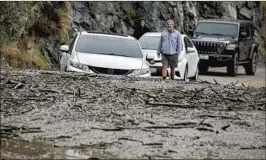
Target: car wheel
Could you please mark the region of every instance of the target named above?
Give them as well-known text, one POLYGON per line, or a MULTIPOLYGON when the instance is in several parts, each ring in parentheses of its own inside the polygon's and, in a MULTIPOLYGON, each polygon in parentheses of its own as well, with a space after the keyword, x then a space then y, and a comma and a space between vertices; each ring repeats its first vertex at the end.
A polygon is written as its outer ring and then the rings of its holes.
POLYGON ((161 76, 162 74, 162 68, 157 68, 155 75, 157 76, 161 76))
POLYGON ((252 56, 252 58, 249 63, 244 65, 245 71, 247 75, 255 75, 256 70, 257 66, 257 54, 255 51, 252 56))
POLYGON ((191 76, 191 80, 195 81, 199 80, 198 79, 199 70, 197 66, 195 74, 192 78, 191 76))
POLYGON ((186 66, 184 73, 183 79, 184 81, 188 81, 188 67, 186 66))
POLYGON ((229 60, 229 63, 227 67, 227 74, 230 76, 234 76, 232 77, 236 76, 238 69, 238 53, 237 52, 233 55, 233 59, 229 60))
POLYGON ((209 66, 206 64, 200 64, 199 67, 199 74, 203 75, 207 74, 209 66))

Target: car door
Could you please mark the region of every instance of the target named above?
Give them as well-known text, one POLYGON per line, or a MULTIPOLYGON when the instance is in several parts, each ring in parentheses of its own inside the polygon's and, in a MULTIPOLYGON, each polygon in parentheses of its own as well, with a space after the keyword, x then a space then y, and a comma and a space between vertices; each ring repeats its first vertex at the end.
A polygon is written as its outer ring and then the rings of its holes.
POLYGON ((195 75, 195 72, 197 68, 198 58, 198 53, 197 55, 196 49, 195 47, 191 41, 186 35, 184 38, 185 48, 186 54, 188 65, 188 76, 190 77, 195 75), (193 48, 196 50, 193 52, 188 53, 187 50, 188 47, 193 48))
POLYGON ((246 45, 247 43, 246 50, 247 53, 244 59, 247 60, 250 54, 252 46, 254 40, 253 36, 254 38, 253 26, 251 25, 249 25, 247 26, 248 30, 247 36, 247 40, 246 45))
POLYGON ((250 40, 248 38, 250 37, 250 33, 249 28, 247 25, 241 25, 240 28, 239 35, 241 35, 241 32, 246 32, 246 35, 245 36, 241 36, 241 38, 239 40, 239 60, 241 61, 245 60, 248 55, 248 51, 249 43, 250 40))

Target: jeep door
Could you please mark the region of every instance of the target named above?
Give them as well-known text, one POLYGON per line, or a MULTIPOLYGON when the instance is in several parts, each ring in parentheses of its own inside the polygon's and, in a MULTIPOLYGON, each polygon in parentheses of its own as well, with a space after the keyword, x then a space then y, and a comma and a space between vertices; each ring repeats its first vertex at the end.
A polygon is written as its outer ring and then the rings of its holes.
POLYGON ((250 46, 250 27, 247 25, 242 25, 240 26, 239 35, 239 60, 242 61, 246 60, 249 54, 250 46))

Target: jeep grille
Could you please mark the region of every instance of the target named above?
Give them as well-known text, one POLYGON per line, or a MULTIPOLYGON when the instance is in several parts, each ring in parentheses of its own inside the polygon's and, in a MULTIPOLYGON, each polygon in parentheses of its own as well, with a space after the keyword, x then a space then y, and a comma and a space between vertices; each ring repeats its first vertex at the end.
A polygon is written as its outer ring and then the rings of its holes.
MULTIPOLYGON (((220 51, 219 48, 221 45, 225 46, 225 44, 221 42, 215 42, 199 41, 193 41, 194 44, 197 49, 198 53, 203 54, 220 54, 223 50, 222 51, 220 47, 220 51)), ((223 48, 224 50, 224 47, 223 48)))

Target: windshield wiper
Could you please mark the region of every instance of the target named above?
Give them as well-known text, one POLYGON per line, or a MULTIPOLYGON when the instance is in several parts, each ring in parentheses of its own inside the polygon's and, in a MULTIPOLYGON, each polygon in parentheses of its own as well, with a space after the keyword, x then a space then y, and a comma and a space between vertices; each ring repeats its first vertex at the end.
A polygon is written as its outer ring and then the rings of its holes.
POLYGON ((196 32, 196 34, 210 35, 208 34, 210 33, 202 32, 196 32))
POLYGON ((111 53, 106 53, 106 55, 112 55, 125 57, 130 57, 132 56, 124 55, 117 54, 111 53))
POLYGON ((213 35, 224 36, 223 34, 217 33, 212 33, 209 35, 213 35))

